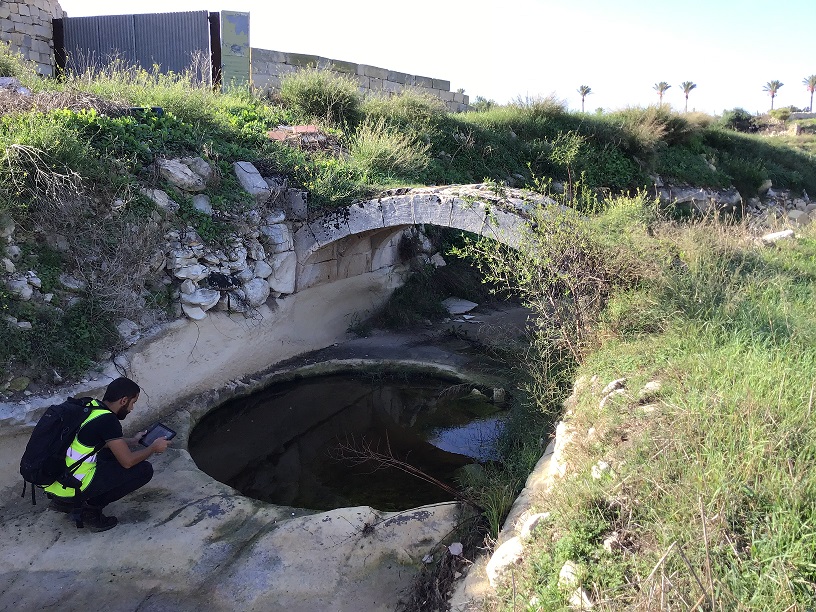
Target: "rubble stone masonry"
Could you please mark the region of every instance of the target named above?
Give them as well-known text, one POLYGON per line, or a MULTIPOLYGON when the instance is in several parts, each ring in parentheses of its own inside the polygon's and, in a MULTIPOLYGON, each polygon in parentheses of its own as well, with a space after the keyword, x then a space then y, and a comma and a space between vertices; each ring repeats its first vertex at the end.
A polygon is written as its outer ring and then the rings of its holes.
POLYGON ((0 0, 0 40, 10 45, 12 51, 18 51, 27 59, 35 63, 40 74, 50 76, 54 74, 54 56, 52 19, 63 18, 63 12, 57 0, 0 0))

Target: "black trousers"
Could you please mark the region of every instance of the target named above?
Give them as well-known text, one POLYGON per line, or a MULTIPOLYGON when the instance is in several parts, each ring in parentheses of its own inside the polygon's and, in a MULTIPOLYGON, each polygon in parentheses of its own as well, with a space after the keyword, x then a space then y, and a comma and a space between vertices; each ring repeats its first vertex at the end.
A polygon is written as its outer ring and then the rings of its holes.
POLYGON ((129 468, 123 468, 115 458, 105 458, 99 457, 96 470, 90 485, 83 493, 84 502, 95 507, 101 508, 129 494, 145 485, 152 479, 153 473, 152 465, 147 461, 143 461, 129 468))

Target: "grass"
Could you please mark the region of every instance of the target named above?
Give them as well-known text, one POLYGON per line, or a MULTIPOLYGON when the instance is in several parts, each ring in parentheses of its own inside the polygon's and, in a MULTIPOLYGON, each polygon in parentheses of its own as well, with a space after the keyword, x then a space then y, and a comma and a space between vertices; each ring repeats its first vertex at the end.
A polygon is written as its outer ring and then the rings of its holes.
MULTIPOLYGON (((489 469, 484 483, 469 483, 495 531, 536 458, 574 376, 629 377, 629 394, 600 408, 597 385, 584 388, 570 417, 573 427, 597 434, 574 449, 574 474, 548 503, 552 520, 538 532, 515 588, 499 592, 496 608, 527 607, 535 596, 541 609, 565 608, 567 595, 556 580, 565 561, 578 563, 580 582, 602 609, 690 608, 697 600, 719 609, 807 610, 816 596, 816 494, 813 401, 816 328, 816 237, 806 230, 800 239, 768 248, 758 248, 741 227, 663 222, 642 190, 656 173, 668 182, 718 188, 734 185, 748 198, 769 178, 775 187, 816 193, 814 125, 803 122, 801 136, 744 134, 752 120, 736 110, 719 120, 698 114, 676 115, 664 107, 633 108, 597 115, 570 113, 557 98, 525 99, 452 116, 436 101, 409 90, 391 98, 361 98, 355 82, 309 69, 284 79, 280 96, 269 98, 245 89, 216 93, 198 78, 200 70, 168 75, 115 62, 55 81, 39 79, 30 65, 0 44, 0 75, 15 76, 34 93, 27 97, 0 94, 0 215, 14 218, 25 268, 36 269, 58 308, 16 300, 0 288, 2 315, 32 322, 32 331, 0 322, 0 361, 7 370, 81 375, 101 352, 117 345, 114 321, 141 311, 146 299, 166 308, 167 289, 154 278, 129 274, 158 244, 154 207, 137 194, 143 185, 171 190, 148 169, 158 156, 202 155, 218 170, 208 193, 220 219, 197 214, 179 193, 180 214, 161 220, 172 226, 193 225, 208 242, 217 243, 233 231, 226 218, 242 216, 251 204, 231 174, 231 163, 243 159, 309 190, 312 214, 396 185, 492 182, 538 187, 553 180, 581 186, 583 213, 565 217, 555 226, 547 215, 539 216, 539 240, 520 252, 500 251, 492 279, 518 290, 543 323, 528 352, 514 356, 526 393, 515 405, 501 444, 503 464, 489 469), (265 133, 278 125, 314 122, 344 147, 311 151, 267 140, 265 133), (74 297, 59 290, 59 273, 72 272, 93 281, 85 293, 74 297), (648 413, 635 393, 650 378, 664 384, 648 413), (117 197, 127 202, 123 217, 111 218, 104 206, 117 197), (612 464, 612 471, 592 479, 591 468, 600 458, 612 464), (605 188, 626 196, 597 202, 594 188, 605 188), (56 249, 42 238, 58 234, 66 239, 68 249, 56 249), (162 107, 163 113, 132 111, 131 107, 162 107), (603 540, 614 536, 619 544, 604 550, 603 540)), ((377 317, 396 326, 443 314, 438 301, 451 294, 484 302, 479 277, 452 261, 445 269, 418 271, 377 317)))
POLYGON ((574 374, 599 377, 598 383, 584 387, 567 422, 581 434, 594 427, 594 439, 583 435, 569 454, 573 475, 545 502, 552 518, 529 545, 525 569, 516 576, 515 590, 502 590, 494 606, 508 611, 537 597, 539 610, 566 609, 569 592, 558 586, 559 569, 568 560, 578 564, 581 585, 603 609, 688 609, 698 600, 715 609, 768 610, 807 610, 816 596, 816 510, 813 505, 816 481, 810 469, 815 453, 813 414, 816 322, 813 318, 816 242, 811 231, 799 240, 769 248, 758 247, 740 227, 709 224, 682 226, 663 221, 651 228, 652 236, 637 234, 642 247, 667 256, 635 285, 619 289, 608 303, 597 328, 598 346, 585 357, 574 374), (599 409, 599 387, 622 375, 629 378, 627 394, 599 409), (646 411, 636 391, 652 378, 664 384, 646 411), (600 460, 610 462, 613 471, 597 480, 589 468, 600 460), (607 550, 602 543, 611 537, 615 543, 607 550))

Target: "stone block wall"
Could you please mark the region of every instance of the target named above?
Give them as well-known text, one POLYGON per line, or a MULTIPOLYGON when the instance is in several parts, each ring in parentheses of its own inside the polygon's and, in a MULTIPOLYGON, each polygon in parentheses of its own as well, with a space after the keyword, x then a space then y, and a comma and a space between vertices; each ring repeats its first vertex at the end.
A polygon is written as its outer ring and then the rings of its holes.
POLYGON ((272 91, 279 90, 282 77, 304 68, 314 67, 354 78, 358 83, 360 91, 365 94, 384 95, 391 95, 399 92, 408 87, 441 99, 451 112, 462 112, 468 109, 469 95, 450 91, 450 81, 404 73, 367 65, 309 55, 251 48, 251 64, 252 82, 257 87, 272 91))
POLYGON ((10 44, 11 50, 22 54, 24 58, 36 63, 38 72, 43 75, 54 75, 54 54, 52 20, 62 18, 63 12, 58 0, 1 0, 0 5, 0 40, 10 44))

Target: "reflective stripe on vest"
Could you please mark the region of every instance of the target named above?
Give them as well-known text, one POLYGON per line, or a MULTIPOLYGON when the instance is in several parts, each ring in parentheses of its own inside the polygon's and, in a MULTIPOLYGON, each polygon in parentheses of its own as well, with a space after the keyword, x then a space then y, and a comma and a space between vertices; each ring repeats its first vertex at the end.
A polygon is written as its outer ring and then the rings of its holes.
MULTIPOLYGON (((79 432, 89 422, 110 411, 96 400, 92 400, 90 404, 92 410, 80 427, 72 443, 66 451, 66 467, 70 468, 80 459, 94 451, 94 447, 88 447, 78 441, 79 432)), ((81 483, 80 491, 84 491, 90 484, 96 469, 97 454, 94 453, 81 462, 73 472, 73 476, 81 483)), ((75 496, 75 490, 56 482, 44 488, 45 490, 59 497, 67 497, 71 498, 75 496)))

